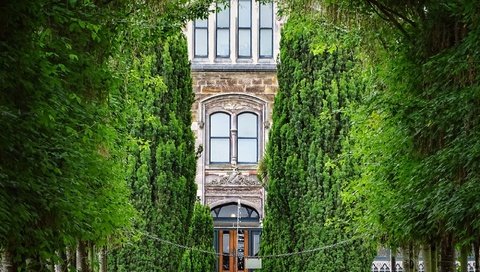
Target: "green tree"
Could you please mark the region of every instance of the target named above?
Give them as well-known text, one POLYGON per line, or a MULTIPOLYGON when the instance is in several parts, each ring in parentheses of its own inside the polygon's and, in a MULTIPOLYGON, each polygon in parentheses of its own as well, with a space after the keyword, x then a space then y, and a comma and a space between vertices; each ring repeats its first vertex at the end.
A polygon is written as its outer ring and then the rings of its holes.
POLYGON ((115 251, 110 261, 112 271, 174 271, 180 262, 183 250, 161 242, 158 238, 185 245, 196 194, 195 177, 196 163, 193 134, 190 129, 191 121, 191 105, 193 101, 192 85, 185 39, 178 28, 163 37, 159 35, 155 45, 146 49, 140 57, 133 56, 133 66, 127 68, 126 87, 129 92, 122 97, 129 106, 126 128, 129 132, 130 141, 129 156, 127 162, 129 174, 129 183, 132 189, 132 201, 142 216, 136 227, 141 237, 137 240, 133 237, 131 243, 115 251))
MULTIPOLYGON (((367 0, 349 1, 337 0, 333 1, 309 1, 308 7, 321 5, 321 15, 333 25, 350 31, 352 26, 362 26, 362 38, 368 41, 362 51, 368 54, 371 64, 365 67, 372 72, 368 107, 359 111, 355 131, 356 153, 360 162, 362 176, 346 194, 361 210, 357 213, 365 231, 375 234, 383 243, 408 248, 423 244, 430 258, 428 271, 455 271, 454 249, 458 246, 465 255, 473 245, 478 261, 478 218, 473 215, 478 213, 475 197, 478 193, 478 164, 472 162, 479 159, 479 113, 478 100, 479 81, 477 66, 479 55, 477 48, 480 36, 478 1, 381 1, 367 0)), ((288 12, 297 13, 301 0, 281 1, 288 12)))
POLYGON ((134 213, 129 201, 121 164, 123 150, 115 145, 118 138, 113 117, 109 109, 106 97, 112 82, 106 62, 111 48, 108 44, 111 34, 109 27, 102 27, 111 17, 110 4, 84 2, 24 1, 7 1, 1 5, 0 17, 4 26, 0 32, 2 41, 0 45, 0 107, 1 111, 0 162, 1 189, 0 212, 0 246, 7 256, 8 271, 26 270, 43 271, 57 260, 56 252, 63 252, 67 246, 74 248, 77 240, 102 243, 121 228, 129 226, 134 213))
POLYGON ((198 203, 196 203, 192 220, 189 231, 189 236, 188 245, 192 247, 184 252, 181 264, 179 267, 178 271, 200 272, 209 271, 215 271, 215 261, 216 263, 215 251, 213 247, 213 238, 214 234, 213 229, 213 220, 209 208, 198 203))
MULTIPOLYGON (((341 155, 348 142, 350 122, 346 112, 353 102, 358 101, 362 88, 356 73, 355 53, 345 41, 345 36, 314 16, 304 16, 291 16, 282 31, 280 62, 278 67, 279 91, 275 99, 272 128, 269 138, 266 162, 268 175, 266 215, 262 237, 262 254, 267 255, 303 251, 337 243, 353 237, 354 233, 346 207, 341 198, 341 193, 348 179, 355 175, 352 164, 341 155)), ((340 269, 351 271, 368 271, 373 255, 371 248, 360 241, 351 241, 326 250, 280 258, 268 258, 264 260, 264 271, 336 271, 340 269)))

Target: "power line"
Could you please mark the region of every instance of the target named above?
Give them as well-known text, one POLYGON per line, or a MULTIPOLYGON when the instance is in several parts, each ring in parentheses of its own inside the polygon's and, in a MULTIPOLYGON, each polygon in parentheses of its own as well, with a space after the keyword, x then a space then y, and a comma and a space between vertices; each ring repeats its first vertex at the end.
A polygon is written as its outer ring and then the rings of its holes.
MULTIPOLYGON (((360 235, 359 237, 355 237, 345 240, 336 243, 315 248, 311 249, 293 252, 287 253, 275 254, 259 256, 244 256, 247 257, 261 258, 263 259, 270 258, 287 257, 296 255, 300 255, 324 250, 329 249, 358 240, 363 239, 360 235)), ((148 233, 141 233, 150 238, 158 241, 162 243, 168 244, 176 247, 199 252, 207 254, 215 255, 219 257, 222 256, 237 257, 236 254, 224 254, 200 249, 189 246, 183 245, 163 239, 148 233)))

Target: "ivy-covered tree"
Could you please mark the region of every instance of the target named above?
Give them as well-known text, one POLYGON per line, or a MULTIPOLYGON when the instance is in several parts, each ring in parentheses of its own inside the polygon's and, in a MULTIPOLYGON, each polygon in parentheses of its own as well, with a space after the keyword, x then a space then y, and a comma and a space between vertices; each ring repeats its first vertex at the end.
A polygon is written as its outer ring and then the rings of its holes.
POLYGON ((213 239, 214 235, 213 226, 213 219, 210 213, 210 209, 206 206, 196 203, 192 220, 189 231, 189 239, 187 244, 193 249, 189 249, 184 252, 181 264, 178 270, 180 272, 195 272, 214 271, 216 259, 215 251, 213 247, 213 239))
MULTIPOLYGON (((349 119, 346 113, 352 102, 357 101, 362 89, 356 74, 354 51, 343 43, 342 34, 316 18, 304 15, 290 17, 282 30, 280 61, 278 68, 279 91, 275 99, 272 128, 267 149, 266 165, 268 174, 266 215, 262 237, 262 255, 300 252, 338 243, 352 238, 354 232, 341 197, 341 193, 348 179, 355 174, 352 164, 342 156, 349 133, 349 119)), ((328 249, 280 258, 266 258, 263 262, 263 271, 368 271, 373 257, 372 249, 358 240, 353 240, 328 249)))

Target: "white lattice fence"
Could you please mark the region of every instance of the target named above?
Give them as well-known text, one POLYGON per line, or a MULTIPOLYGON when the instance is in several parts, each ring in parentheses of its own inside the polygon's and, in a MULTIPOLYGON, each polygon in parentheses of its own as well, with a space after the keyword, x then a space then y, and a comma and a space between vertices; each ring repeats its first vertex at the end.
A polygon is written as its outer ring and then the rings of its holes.
MULTIPOLYGON (((391 262, 389 261, 374 261, 372 264, 371 271, 374 272, 391 272, 391 262)), ((399 262, 396 262, 396 272, 403 272, 403 264, 401 261, 397 261, 399 262)), ((474 261, 469 261, 468 264, 468 272, 477 272, 474 268, 474 261)), ((420 261, 418 265, 419 271, 420 272, 424 272, 424 266, 423 261, 420 261)), ((459 265, 458 261, 457 263, 457 267, 459 265)))

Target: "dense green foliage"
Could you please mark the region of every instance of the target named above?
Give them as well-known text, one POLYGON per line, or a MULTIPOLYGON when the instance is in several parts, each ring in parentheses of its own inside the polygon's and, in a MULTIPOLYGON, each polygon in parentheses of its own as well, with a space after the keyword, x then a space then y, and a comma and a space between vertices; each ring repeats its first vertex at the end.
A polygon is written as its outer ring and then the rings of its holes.
POLYGON ((125 99, 131 108, 127 120, 127 128, 132 139, 127 162, 133 205, 140 211, 142 220, 136 227, 142 237, 137 241, 132 241, 114 253, 111 259, 110 271, 173 271, 180 261, 183 251, 168 244, 163 244, 155 237, 185 245, 196 193, 195 180, 195 157, 193 133, 190 129, 191 117, 190 111, 193 95, 189 64, 186 52, 186 41, 182 35, 170 35, 166 40, 157 46, 157 50, 134 60, 130 72, 134 74, 128 77, 134 79, 126 85, 128 93, 125 99))
MULTIPOLYGON (((362 230, 385 244, 410 249, 422 244, 426 254, 425 262, 427 271, 454 271, 454 247, 463 247, 462 254, 470 253, 473 243, 478 267, 479 223, 478 212, 480 144, 479 110, 480 94, 478 67, 479 60, 480 26, 478 1, 471 0, 449 1, 384 1, 368 0, 346 1, 341 0, 327 1, 281 0, 285 12, 294 14, 318 5, 324 7, 318 13, 331 24, 350 32, 359 26, 364 40, 363 55, 370 65, 365 66, 365 77, 370 83, 365 107, 360 107, 355 116, 352 139, 355 143, 353 153, 362 174, 345 193, 345 200, 356 205, 352 212, 356 213, 357 223, 362 230)), ((413 271, 414 267, 404 267, 409 271, 413 271)))
POLYGON ((128 201, 128 193, 121 164, 122 150, 114 147, 120 140, 115 130, 116 121, 109 110, 106 98, 112 83, 106 64, 106 58, 109 48, 105 43, 110 36, 109 30, 100 27, 109 16, 108 7, 101 4, 66 2, 58 3, 39 1, 8 1, 2 5, 0 17, 2 21, 0 52, 0 108, 1 112, 0 167, 1 186, 0 195, 0 247, 8 251, 18 267, 25 267, 25 259, 30 259, 29 265, 33 271, 42 271, 47 259, 53 260, 55 251, 75 244, 77 239, 101 242, 121 227, 128 227, 134 211, 128 201))
POLYGON ((183 255, 182 262, 178 270, 180 272, 195 272, 214 271, 215 267, 216 255, 214 255, 215 251, 213 247, 213 239, 214 235, 213 228, 213 219, 210 213, 210 209, 206 206, 196 203, 188 235, 189 239, 187 244, 192 248, 185 251, 183 255), (212 253, 210 255, 206 252, 212 253))
MULTIPOLYGON (((150 233, 171 241, 184 242, 192 213, 195 194, 194 178, 195 164, 193 136, 190 130, 190 108, 193 100, 189 66, 184 38, 179 34, 184 23, 205 13, 210 1, 74 1, 68 1, 4 1, 0 10, 0 69, 0 222, 0 248, 8 271, 24 270, 41 271, 52 268, 52 263, 65 263, 73 267, 75 248, 79 245, 79 257, 89 255, 89 264, 82 257, 80 270, 87 271, 95 266, 94 244, 99 248, 106 244, 117 245, 133 238, 126 233, 150 233)), ((140 250, 148 251, 150 245, 154 250, 151 262, 160 270, 169 270, 170 258, 180 260, 182 252, 142 236, 141 240, 150 243, 140 250)))
MULTIPOLYGON (((342 42, 344 37, 342 33, 330 27, 322 21, 314 18, 291 16, 282 31, 280 62, 278 69, 279 91, 275 99, 273 115, 273 124, 269 138, 266 163, 268 178, 266 215, 262 237, 262 254, 266 255, 293 252, 299 252, 337 243, 352 238, 353 233, 347 209, 340 196, 347 180, 355 175, 351 162, 341 154, 348 145, 350 121, 346 112, 360 97, 363 87, 357 77, 357 69, 353 50, 342 42)), ((281 258, 268 258, 263 261, 263 271, 369 271, 374 252, 359 239, 327 250, 281 258)))

